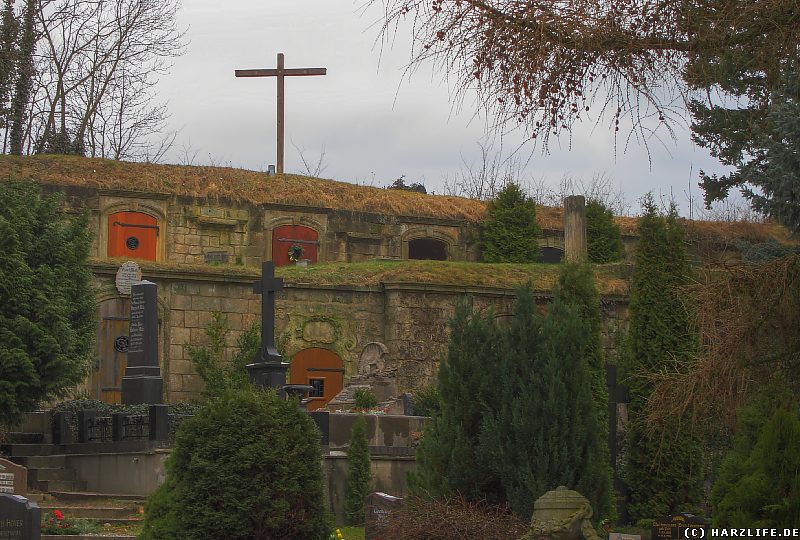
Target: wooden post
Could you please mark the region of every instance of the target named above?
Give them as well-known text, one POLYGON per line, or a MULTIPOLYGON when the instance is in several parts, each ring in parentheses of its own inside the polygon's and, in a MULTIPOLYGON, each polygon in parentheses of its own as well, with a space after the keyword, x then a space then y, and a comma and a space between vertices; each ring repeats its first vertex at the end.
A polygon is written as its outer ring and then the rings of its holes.
POLYGON ((564 200, 564 226, 565 258, 567 262, 572 262, 579 263, 586 262, 588 258, 586 234, 586 219, 585 198, 581 195, 568 196, 564 200))
POLYGON ((289 76, 303 76, 326 75, 327 71, 326 68, 303 68, 285 69, 284 64, 284 53, 277 53, 277 69, 257 69, 235 70, 235 77, 276 77, 277 81, 277 173, 284 173, 284 105, 285 101, 284 82, 284 77, 289 76))

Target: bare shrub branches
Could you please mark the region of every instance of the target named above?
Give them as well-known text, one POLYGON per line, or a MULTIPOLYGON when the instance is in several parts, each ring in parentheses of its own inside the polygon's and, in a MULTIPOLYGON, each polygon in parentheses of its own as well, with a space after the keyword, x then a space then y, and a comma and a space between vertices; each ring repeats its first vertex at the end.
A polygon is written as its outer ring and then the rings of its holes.
POLYGON ((697 300, 697 324, 702 338, 701 351, 697 358, 674 366, 674 370, 649 375, 656 386, 648 405, 650 418, 654 423, 664 418, 678 417, 690 411, 695 422, 713 427, 722 420, 732 426, 737 411, 754 392, 775 383, 787 386, 795 391, 800 390, 800 299, 800 256, 796 255, 761 265, 740 265, 707 269, 701 282, 691 289, 697 300))

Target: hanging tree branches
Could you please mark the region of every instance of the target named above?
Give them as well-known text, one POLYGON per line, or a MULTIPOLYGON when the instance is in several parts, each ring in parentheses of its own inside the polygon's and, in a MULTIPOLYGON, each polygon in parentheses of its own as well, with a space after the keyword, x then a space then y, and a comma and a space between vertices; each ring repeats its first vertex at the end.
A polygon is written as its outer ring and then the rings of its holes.
POLYGON ((498 126, 523 125, 531 136, 547 143, 549 137, 568 130, 594 108, 609 114, 615 131, 626 117, 634 124, 633 135, 645 137, 660 125, 669 131, 685 105, 686 91, 696 87, 706 89, 718 83, 709 75, 746 56, 746 68, 767 85, 776 80, 781 65, 796 55, 800 34, 800 2, 794 0, 553 0, 380 0, 384 8, 383 37, 397 30, 403 20, 413 21, 412 65, 431 60, 449 77, 454 77, 457 94, 462 98, 467 90, 475 88, 484 109, 495 117, 498 126))

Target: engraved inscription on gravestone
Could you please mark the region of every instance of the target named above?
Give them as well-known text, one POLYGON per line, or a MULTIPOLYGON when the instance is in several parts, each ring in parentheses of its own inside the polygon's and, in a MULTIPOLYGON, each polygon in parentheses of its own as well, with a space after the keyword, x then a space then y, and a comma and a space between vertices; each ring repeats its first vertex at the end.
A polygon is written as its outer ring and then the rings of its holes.
POLYGON ((10 493, 20 495, 27 495, 27 469, 8 460, 0 458, 0 493, 10 493))
POLYGON ((133 283, 140 281, 142 277, 142 273, 138 263, 131 261, 127 261, 118 270, 116 276, 116 287, 120 294, 126 295, 130 295, 133 283))
POLYGON ((0 540, 41 540, 41 511, 37 504, 21 496, 2 493, 0 497, 0 540))
POLYGON ((144 352, 144 325, 145 305, 144 290, 138 290, 131 295, 130 319, 128 343, 128 353, 138 354, 144 352))
POLYGON ((365 540, 378 540, 380 531, 388 525, 388 518, 389 514, 401 508, 404 499, 380 492, 373 492, 366 497, 365 504, 366 508, 365 523, 365 540))
POLYGON ((696 534, 686 533, 686 529, 708 529, 708 524, 703 518, 691 514, 681 513, 654 521, 651 530, 651 540, 670 540, 690 538, 705 538, 705 532, 696 534))

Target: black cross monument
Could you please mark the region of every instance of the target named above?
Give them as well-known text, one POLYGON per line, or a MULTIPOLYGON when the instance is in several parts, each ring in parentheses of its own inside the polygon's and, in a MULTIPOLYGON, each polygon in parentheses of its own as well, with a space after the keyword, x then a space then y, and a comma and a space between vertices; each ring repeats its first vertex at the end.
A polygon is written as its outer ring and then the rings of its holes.
POLYGON ((284 362, 275 345, 275 294, 283 287, 283 280, 274 276, 275 267, 273 262, 262 262, 262 278, 253 284, 253 292, 262 295, 261 346, 259 356, 254 363, 248 364, 247 368, 252 382, 257 386, 264 388, 268 387, 282 390, 286 383, 286 373, 290 364, 284 362))

